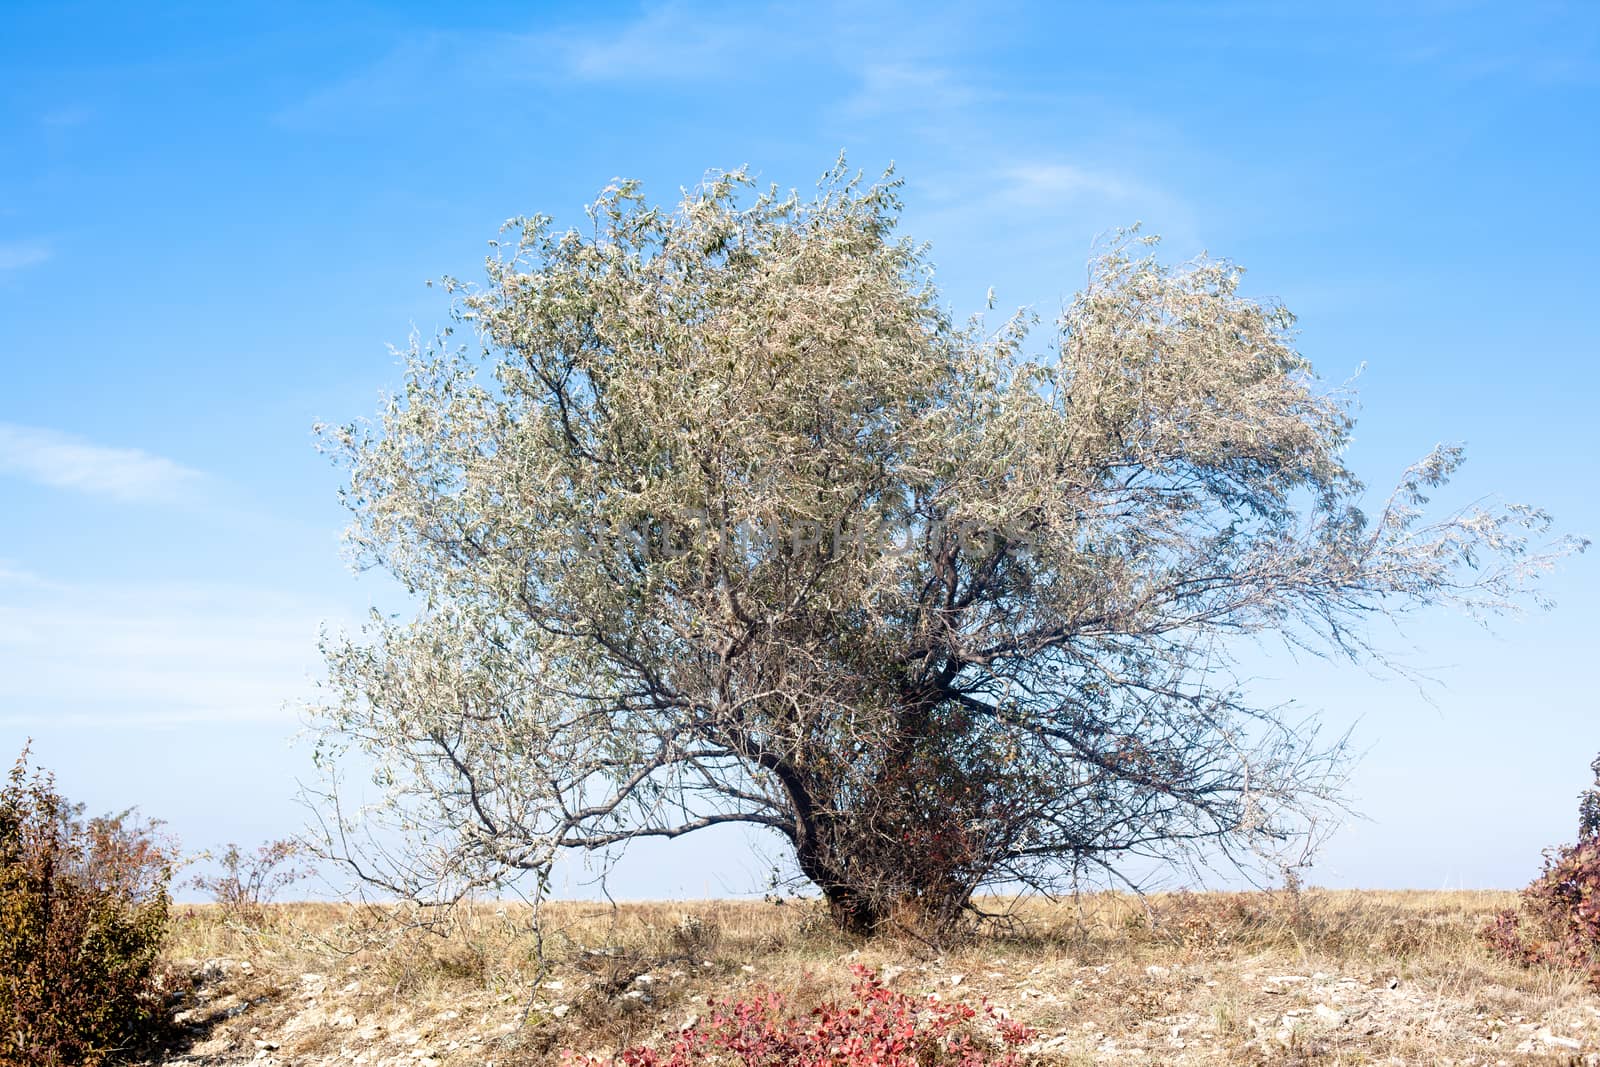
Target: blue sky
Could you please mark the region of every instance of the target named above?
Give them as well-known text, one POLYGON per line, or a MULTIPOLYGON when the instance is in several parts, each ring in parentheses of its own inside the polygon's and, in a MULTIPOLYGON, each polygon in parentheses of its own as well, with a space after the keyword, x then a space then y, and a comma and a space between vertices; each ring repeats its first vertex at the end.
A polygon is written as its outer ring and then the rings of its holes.
MULTIPOLYGON (((312 449, 311 423, 368 415, 399 374, 387 347, 446 322, 445 299, 425 279, 479 274, 486 243, 507 216, 544 210, 565 223, 613 176, 639 177, 661 199, 713 168, 749 164, 763 179, 807 187, 841 149, 868 171, 895 162, 907 181, 906 231, 930 242, 948 302, 966 314, 994 287, 1001 307, 1031 304, 1048 316, 1075 290, 1096 234, 1140 219, 1175 259, 1209 250, 1246 264, 1251 292, 1280 298, 1301 316, 1303 349, 1331 382, 1359 376, 1362 413, 1351 461, 1377 491, 1437 441, 1465 441, 1470 461, 1444 505, 1496 494, 1548 506, 1568 531, 1600 535, 1593 410, 1599 398, 1600 9, 1582 5, 1341 5, 1339 18, 1274 4, 708 5, 230 5, 5 4, 0 13, 0 345, 0 750, 13 753, 27 736, 70 794, 101 810, 140 804, 197 849, 231 839, 249 844, 299 828, 293 781, 309 769, 292 706, 309 693, 319 626, 349 624, 388 589, 344 567, 336 472, 312 449)), ((1482 630, 1446 616, 1413 621, 1387 645, 1435 680, 1424 685, 1280 656, 1262 658, 1254 691, 1357 726, 1356 820, 1332 839, 1312 879, 1337 886, 1512 886, 1528 880, 1542 847, 1572 836, 1576 794, 1600 745, 1600 706, 1589 672, 1600 646, 1596 557, 1567 564, 1550 583, 1558 610, 1482 630)), ((629 896, 759 889, 762 865, 725 837, 632 856, 615 886, 629 896)))

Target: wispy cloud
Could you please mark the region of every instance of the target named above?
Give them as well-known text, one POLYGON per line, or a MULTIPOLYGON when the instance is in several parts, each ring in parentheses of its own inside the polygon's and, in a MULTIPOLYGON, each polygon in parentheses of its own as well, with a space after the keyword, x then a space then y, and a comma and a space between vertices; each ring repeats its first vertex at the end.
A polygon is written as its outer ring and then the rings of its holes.
POLYGON ((52 129, 64 129, 84 125, 93 119, 93 112, 85 107, 65 106, 52 109, 39 116, 39 124, 52 129))
POLYGON ((1087 254, 1095 237, 1109 230, 1143 220, 1157 222, 1166 236, 1188 240, 1192 211, 1173 193, 1144 179, 1138 172, 1097 163, 1067 162, 1059 158, 1019 158, 1006 162, 945 169, 920 183, 928 194, 929 206, 922 217, 933 226, 957 232, 975 225, 987 232, 1004 231, 1024 246, 1041 240, 1058 246, 1064 240, 1074 256, 1087 254))
POLYGON ((173 499, 202 480, 201 473, 173 461, 138 449, 106 447, 54 430, 0 422, 0 470, 45 485, 132 501, 173 499))
POLYGON ((8 584, 23 586, 35 586, 43 583, 43 579, 31 572, 16 565, 11 561, 0 558, 0 587, 8 584))
POLYGON ((292 705, 310 695, 310 682, 320 664, 315 644, 328 607, 294 596, 249 587, 179 584, 66 583, 30 577, 26 582, 0 582, 0 726, 103 725, 146 727, 192 722, 293 721, 292 705))
POLYGON ((521 31, 422 30, 408 35, 387 52, 278 112, 276 121, 292 128, 322 128, 406 115, 422 103, 448 91, 481 92, 517 87, 556 89, 604 83, 702 82, 727 79, 755 54, 769 61, 792 46, 770 19, 741 20, 717 17, 707 11, 672 3, 655 5, 628 21, 585 22, 538 26, 521 31))
POLYGON ((590 81, 691 80, 717 76, 728 71, 728 61, 754 43, 751 24, 711 16, 681 4, 662 4, 609 33, 561 35, 561 50, 568 75, 590 81))
POLYGON ((985 29, 984 18, 963 9, 935 10, 899 1, 869 5, 825 0, 802 11, 785 3, 706 4, 672 0, 647 4, 620 17, 611 9, 595 6, 603 14, 573 19, 540 18, 516 26, 471 30, 414 27, 391 44, 275 114, 276 121, 292 128, 342 128, 368 122, 407 119, 418 109, 464 94, 521 91, 530 99, 595 87, 720 86, 725 93, 766 95, 786 83, 803 84, 816 110, 851 120, 923 118, 933 124, 1012 96, 961 65, 967 44, 985 29))
POLYGON ((886 62, 868 60, 855 71, 860 84, 841 106, 842 113, 854 117, 872 117, 914 111, 946 115, 993 98, 993 94, 980 89, 947 68, 925 62, 902 61, 886 62))
POLYGON ((1113 200, 1125 200, 1141 196, 1145 192, 1140 185, 1121 175, 1066 163, 1030 162, 1006 168, 1001 173, 1001 180, 1007 195, 1027 204, 1034 205, 1074 198, 1092 197, 1113 200))
POLYGON ((594 86, 722 85, 735 92, 765 92, 767 83, 798 78, 813 86, 817 106, 850 118, 869 119, 913 113, 937 116, 995 101, 999 94, 952 66, 964 43, 983 28, 980 17, 961 11, 933 11, 904 2, 866 6, 826 0, 804 11, 782 3, 710 4, 673 1, 650 3, 620 19, 613 14, 563 21, 547 19, 517 27, 468 31, 416 28, 373 57, 280 111, 275 120, 291 127, 324 127, 408 115, 425 102, 454 93, 528 88, 557 91, 594 86))
POLYGON ((0 243, 0 271, 9 271, 18 270, 43 263, 50 259, 53 253, 49 246, 39 241, 13 241, 0 243))

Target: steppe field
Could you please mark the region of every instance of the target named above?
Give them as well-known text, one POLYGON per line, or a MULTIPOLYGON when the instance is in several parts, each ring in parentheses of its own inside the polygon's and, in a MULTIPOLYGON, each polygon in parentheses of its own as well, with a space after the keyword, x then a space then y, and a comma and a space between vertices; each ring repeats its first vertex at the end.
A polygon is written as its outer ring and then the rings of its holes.
POLYGON ((1502 964, 1483 947, 1476 934, 1492 914, 1515 903, 1512 893, 1307 891, 1292 893, 1129 895, 1101 894, 1054 902, 987 901, 988 910, 1008 913, 958 944, 934 945, 909 934, 859 942, 842 939, 807 901, 547 905, 542 915, 543 969, 525 906, 483 904, 432 918, 338 904, 283 904, 249 917, 210 906, 180 907, 168 952, 186 1039, 164 1063, 472 1067, 557 1064, 581 1055, 607 1060, 629 1045, 663 1047, 718 1000, 775 991, 800 1010, 846 997, 863 967, 896 992, 993 1008, 978 1024, 1014 1019, 1035 1031, 1017 1052, 1023 1064, 1600 1064, 1600 999, 1574 975, 1502 964))

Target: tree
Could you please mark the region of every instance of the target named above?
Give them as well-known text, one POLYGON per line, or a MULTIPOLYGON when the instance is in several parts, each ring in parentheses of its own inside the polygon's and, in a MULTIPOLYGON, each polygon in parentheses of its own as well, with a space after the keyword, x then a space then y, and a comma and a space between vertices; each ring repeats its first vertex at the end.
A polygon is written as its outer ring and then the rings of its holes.
POLYGON ((849 178, 840 166, 825 176, 815 199, 753 191, 744 171, 714 176, 670 211, 648 205, 634 182, 613 185, 590 207, 588 229, 557 232, 546 217, 513 220, 480 288, 446 280, 459 321, 481 340, 477 353, 445 337, 409 352, 405 387, 374 424, 324 431, 350 472, 351 539, 362 562, 389 570, 419 601, 415 619, 375 619, 363 638, 330 642, 325 757, 354 744, 372 761, 385 798, 368 810, 416 846, 382 858, 355 847, 357 816, 335 803, 325 823, 334 846, 363 876, 408 892, 457 893, 521 870, 545 871, 555 854, 741 822, 778 834, 845 927, 866 932, 897 912, 947 925, 988 885, 1056 886, 1090 869, 1115 873, 1131 859, 1235 861, 1299 834, 1338 797, 1344 747, 1279 709, 1254 706, 1229 674, 1232 642, 1256 634, 1360 661, 1376 655, 1362 621, 1443 603, 1489 613, 1512 607, 1535 574, 1580 542, 1533 543, 1550 521, 1533 508, 1470 509, 1425 523, 1421 506, 1461 463, 1461 450, 1442 446, 1413 467, 1374 514, 1341 457, 1353 424, 1348 396, 1322 386, 1292 346, 1290 313, 1239 294, 1240 269, 1217 259, 1165 266, 1135 232, 1106 246, 1041 352, 1030 347, 1034 316, 1023 311, 992 332, 944 311, 923 248, 897 236, 897 182, 849 178))

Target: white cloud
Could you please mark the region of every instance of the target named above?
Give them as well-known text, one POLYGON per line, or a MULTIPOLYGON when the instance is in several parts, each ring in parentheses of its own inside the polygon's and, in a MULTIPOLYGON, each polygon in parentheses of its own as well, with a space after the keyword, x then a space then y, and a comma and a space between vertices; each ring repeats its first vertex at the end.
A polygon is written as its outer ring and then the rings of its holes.
POLYGON ((750 32, 728 18, 711 15, 673 3, 652 9, 608 35, 597 35, 584 39, 577 34, 569 35, 562 48, 568 73, 577 78, 596 81, 631 80, 686 80, 724 76, 730 68, 730 61, 755 43, 750 32))
POLYGON ((1032 162, 1007 168, 1002 175, 1010 196, 1026 202, 1037 203, 1083 197, 1123 200, 1141 195, 1143 191, 1137 184, 1117 175, 1063 163, 1032 162))
POLYGON ((43 583, 43 579, 31 572, 19 567, 12 561, 0 558, 0 585, 10 584, 31 586, 43 583))
POLYGON ((113 725, 138 727, 205 722, 295 721, 292 706, 310 696, 310 680, 320 667, 316 641, 324 619, 337 613, 303 598, 250 587, 187 585, 69 584, 36 579, 21 583, 0 583, 0 727, 113 725))
POLYGON ((0 472, 9 472, 47 486, 65 488, 127 500, 169 500, 200 481, 201 473, 169 460, 138 449, 104 447, 71 435, 47 429, 0 423, 0 472))
POLYGON ((492 92, 514 87, 566 86, 575 83, 700 82, 731 78, 752 55, 770 56, 788 44, 768 20, 741 22, 676 3, 655 6, 627 22, 547 25, 523 32, 487 31, 428 31, 411 34, 382 56, 280 111, 274 120, 293 128, 343 128, 355 123, 401 116, 447 92, 492 92))
POLYGON ((919 220, 932 230, 958 234, 975 228, 991 236, 1001 231, 1026 245, 1043 241, 1055 247, 1070 248, 1071 258, 1088 255, 1097 236, 1140 220, 1153 221, 1168 238, 1187 238, 1192 212, 1175 196, 1132 173, 1101 166, 1043 158, 1016 157, 993 165, 981 161, 968 168, 949 169, 920 178, 918 184, 928 203, 919 220))
POLYGON ((52 252, 48 245, 37 241, 0 242, 0 271, 13 271, 41 264, 51 258, 52 252))
POLYGON ((996 95, 976 88, 948 69, 923 61, 874 62, 869 60, 858 69, 859 85, 840 107, 844 114, 863 118, 914 112, 949 118, 952 113, 986 101, 999 99, 996 95))
POLYGON ((93 112, 86 107, 64 106, 46 112, 39 117, 40 124, 48 128, 63 129, 81 126, 91 121, 94 116, 93 112))

